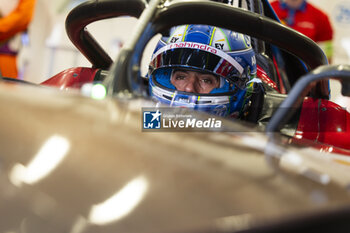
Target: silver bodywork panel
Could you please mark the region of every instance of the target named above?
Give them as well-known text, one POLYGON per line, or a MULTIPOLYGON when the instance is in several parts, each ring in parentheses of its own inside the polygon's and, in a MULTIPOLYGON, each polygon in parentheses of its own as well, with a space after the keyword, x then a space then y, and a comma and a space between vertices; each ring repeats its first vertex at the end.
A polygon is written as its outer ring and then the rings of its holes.
MULTIPOLYGON (((9 84, 0 82, 0 173, 0 232, 73 232, 186 232, 217 229, 241 230, 286 219, 348 206, 350 199, 346 189, 349 169, 346 163, 338 163, 333 159, 314 150, 281 146, 289 159, 281 159, 277 170, 267 163, 264 150, 267 145, 267 138, 263 133, 253 132, 232 133, 224 132, 189 132, 185 133, 173 132, 150 133, 141 131, 141 105, 150 103, 138 99, 125 101, 112 98, 94 100, 75 92, 63 92, 53 88, 9 84), (324 171, 326 178, 319 183, 303 175, 323 168, 328 163, 324 171), (34 164, 35 159, 43 155, 45 150, 44 168, 34 164), (289 161, 293 155, 304 160, 300 164, 289 161), (30 169, 37 172, 39 168, 45 170, 40 174, 32 175, 30 169), (61 158, 54 157, 61 151, 61 158)), ((232 122, 232 127, 240 127, 236 122, 232 122)))

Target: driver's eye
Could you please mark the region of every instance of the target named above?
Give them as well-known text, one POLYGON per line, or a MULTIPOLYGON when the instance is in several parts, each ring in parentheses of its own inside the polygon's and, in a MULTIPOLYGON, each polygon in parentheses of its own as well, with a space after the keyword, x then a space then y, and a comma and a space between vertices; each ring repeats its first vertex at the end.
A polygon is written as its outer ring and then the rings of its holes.
POLYGON ((201 82, 207 85, 217 85, 218 81, 217 81, 216 77, 208 76, 204 76, 200 78, 201 82))
POLYGON ((184 80, 185 79, 187 75, 185 74, 180 73, 176 73, 174 78, 176 79, 174 80, 184 80))
POLYGON ((203 82, 206 84, 213 84, 213 80, 209 78, 203 78, 202 81, 203 82))

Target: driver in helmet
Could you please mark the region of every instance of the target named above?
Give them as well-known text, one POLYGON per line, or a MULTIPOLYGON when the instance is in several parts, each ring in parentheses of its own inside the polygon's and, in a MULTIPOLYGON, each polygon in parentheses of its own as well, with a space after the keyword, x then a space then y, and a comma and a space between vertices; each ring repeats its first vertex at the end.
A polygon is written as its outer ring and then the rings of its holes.
POLYGON ((177 106, 186 107, 225 117, 242 118, 247 117, 250 104, 250 100, 255 88, 255 83, 260 81, 256 77, 257 69, 254 50, 252 48, 250 38, 246 35, 212 26, 204 25, 182 25, 170 29, 170 37, 163 37, 158 43, 152 57, 148 74, 150 95, 159 102, 172 106, 177 106))

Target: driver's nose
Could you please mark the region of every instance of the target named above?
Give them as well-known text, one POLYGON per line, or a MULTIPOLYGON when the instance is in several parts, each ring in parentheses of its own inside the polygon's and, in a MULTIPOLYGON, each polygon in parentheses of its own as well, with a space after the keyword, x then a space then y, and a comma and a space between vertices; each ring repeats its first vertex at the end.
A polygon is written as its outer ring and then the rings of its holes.
POLYGON ((186 84, 185 85, 184 91, 188 92, 197 93, 199 93, 196 91, 198 91, 196 87, 197 87, 197 79, 194 74, 190 74, 189 76, 190 76, 187 80, 186 84))

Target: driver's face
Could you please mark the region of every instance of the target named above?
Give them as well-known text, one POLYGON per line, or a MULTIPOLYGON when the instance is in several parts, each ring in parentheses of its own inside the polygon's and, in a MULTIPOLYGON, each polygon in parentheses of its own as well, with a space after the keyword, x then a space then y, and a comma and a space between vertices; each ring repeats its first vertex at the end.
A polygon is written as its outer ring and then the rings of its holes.
POLYGON ((171 82, 175 87, 177 90, 181 91, 204 94, 209 93, 215 88, 219 87, 220 83, 219 78, 211 74, 195 72, 196 71, 181 70, 177 70, 172 73, 171 80, 171 82))

